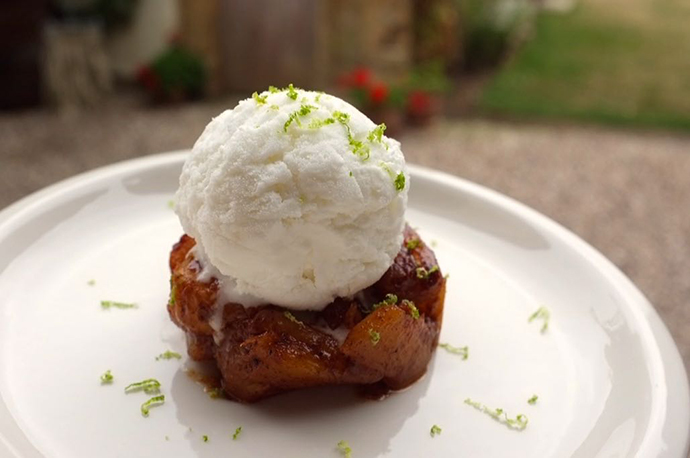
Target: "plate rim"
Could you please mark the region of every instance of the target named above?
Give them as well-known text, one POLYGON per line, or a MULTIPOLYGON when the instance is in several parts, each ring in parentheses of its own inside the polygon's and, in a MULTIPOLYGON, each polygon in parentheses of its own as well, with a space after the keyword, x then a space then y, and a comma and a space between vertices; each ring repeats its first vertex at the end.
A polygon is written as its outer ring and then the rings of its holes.
MULTIPOLYGON (((579 254, 610 283, 626 296, 625 306, 635 313, 638 324, 645 324, 651 334, 651 339, 644 339, 645 345, 655 344, 658 351, 656 355, 666 382, 668 397, 680 400, 674 413, 667 409, 661 425, 662 432, 670 424, 681 425, 674 430, 687 431, 684 437, 662 437, 668 441, 677 441, 675 449, 683 452, 682 458, 690 451, 690 386, 685 367, 678 348, 670 333, 651 303, 626 275, 606 257, 583 239, 559 223, 525 204, 492 189, 460 177, 419 165, 407 163, 412 180, 418 177, 453 188, 517 215, 553 234, 579 254)), ((57 182, 32 193, 0 210, 0 240, 13 230, 14 223, 22 220, 22 216, 39 210, 46 204, 92 183, 137 170, 154 169, 168 164, 181 163, 189 153, 190 149, 181 149, 122 161, 89 170, 57 182)), ((22 454, 6 436, 3 427, 0 431, 0 450, 4 449, 16 457, 35 456, 22 454)), ((34 449, 24 431, 19 430, 26 442, 34 449)), ((0 403, 5 404, 1 391, 0 403)), ((12 418, 14 425, 18 428, 16 419, 12 418)), ((639 447, 643 451, 645 440, 639 447)), ((43 456, 36 450, 37 456, 43 456)))

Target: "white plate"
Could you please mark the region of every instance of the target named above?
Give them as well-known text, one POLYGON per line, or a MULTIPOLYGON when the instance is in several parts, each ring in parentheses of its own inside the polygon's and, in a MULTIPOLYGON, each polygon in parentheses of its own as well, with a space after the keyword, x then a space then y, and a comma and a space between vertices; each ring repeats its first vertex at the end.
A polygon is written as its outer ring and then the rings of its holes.
POLYGON ((184 153, 172 153, 113 165, 67 180, 27 198, 0 213, 0 455, 24 457, 214 457, 339 457, 336 442, 347 439, 356 458, 381 456, 400 457, 683 457, 688 445, 690 420, 687 379, 676 347, 655 312, 634 286, 607 260, 562 227, 522 205, 485 188, 436 172, 413 167, 408 219, 435 248, 442 270, 450 275, 442 340, 471 349, 468 361, 439 349, 425 379, 381 402, 360 400, 349 388, 311 390, 279 396, 251 406, 210 398, 184 373, 188 360, 155 361, 155 356, 168 349, 184 352, 183 334, 169 322, 165 307, 168 293, 168 252, 182 231, 168 203, 176 186, 184 153), (143 419, 138 407, 147 397, 144 393, 123 394, 125 384, 152 376, 162 381, 166 402, 143 419), (505 410, 509 415, 526 414, 530 422, 523 432, 511 430, 462 402, 468 397, 505 410), (541 305, 552 312, 549 331, 541 335, 539 323, 528 323, 527 317, 541 305), (101 298, 139 303, 137 310, 101 310, 101 298), (100 386, 99 375, 110 368, 116 379, 112 386, 100 386), (444 430, 433 439, 428 432, 435 423, 444 430), (235 442, 232 433, 240 424, 244 430, 235 442), (534 393, 539 397, 535 406, 526 402, 534 393))

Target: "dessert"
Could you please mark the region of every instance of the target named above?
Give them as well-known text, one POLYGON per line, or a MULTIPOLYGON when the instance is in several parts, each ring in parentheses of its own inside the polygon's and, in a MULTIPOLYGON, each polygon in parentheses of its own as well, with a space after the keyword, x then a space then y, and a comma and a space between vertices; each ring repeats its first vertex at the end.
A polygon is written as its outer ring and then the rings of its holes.
POLYGON ((223 390, 233 399, 250 402, 285 391, 321 385, 354 384, 400 390, 422 377, 439 339, 446 283, 432 251, 404 221, 409 181, 399 142, 384 136, 385 125, 378 126, 348 103, 330 95, 297 89, 291 86, 283 90, 272 88, 243 101, 209 123, 183 167, 175 207, 185 232, 170 254, 171 294, 168 309, 171 319, 186 333, 189 356, 196 361, 215 361, 222 376, 223 390))

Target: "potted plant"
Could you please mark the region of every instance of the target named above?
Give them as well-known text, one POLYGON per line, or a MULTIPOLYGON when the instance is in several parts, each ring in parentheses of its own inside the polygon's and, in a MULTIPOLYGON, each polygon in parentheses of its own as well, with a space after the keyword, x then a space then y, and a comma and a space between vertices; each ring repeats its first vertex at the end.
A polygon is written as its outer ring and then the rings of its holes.
POLYGON ((347 93, 346 97, 376 123, 386 123, 388 135, 395 135, 400 132, 404 122, 403 110, 405 105, 404 94, 399 87, 392 86, 375 78, 372 71, 365 67, 359 67, 342 76, 339 80, 340 86, 344 88, 347 93))
POLYGON ((169 48, 164 51, 149 64, 140 68, 137 75, 137 80, 155 103, 174 103, 201 98, 204 94, 207 80, 207 71, 201 58, 174 41, 169 48))
POLYGON ((413 125, 420 126, 427 125, 440 110, 440 95, 447 91, 450 85, 444 72, 441 64, 434 63, 419 67, 412 71, 407 79, 402 84, 392 85, 375 78, 371 70, 365 67, 359 67, 343 75, 339 80, 340 86, 347 91, 346 97, 373 120, 378 123, 386 123, 388 133, 394 135, 400 131, 405 121, 413 125))

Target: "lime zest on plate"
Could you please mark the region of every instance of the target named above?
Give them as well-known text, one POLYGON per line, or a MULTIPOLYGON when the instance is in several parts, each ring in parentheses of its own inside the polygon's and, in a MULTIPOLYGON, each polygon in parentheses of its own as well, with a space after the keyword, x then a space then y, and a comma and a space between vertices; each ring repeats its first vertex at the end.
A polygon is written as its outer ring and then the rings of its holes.
POLYGON ((114 378, 112 374, 110 369, 103 373, 100 377, 101 384, 112 384, 114 378))
POLYGON ((105 300, 101 300, 100 303, 102 309, 118 308, 119 309, 127 309, 138 308, 138 305, 135 303, 126 303, 122 302, 105 300))
POLYGON ((430 433, 431 437, 434 437, 441 434, 442 430, 438 425, 435 424, 431 426, 430 433))
POLYGON ((533 405, 535 405, 538 399, 538 397, 536 394, 527 400, 528 404, 533 405))
POLYGON ((460 355, 463 360, 467 360, 469 356, 469 350, 468 346, 460 347, 456 347, 448 343, 439 343, 438 346, 442 348, 448 352, 453 354, 460 355))
POLYGON ((548 309, 544 307, 541 307, 535 311, 528 319, 528 324, 535 320, 538 319, 544 320, 540 331, 543 335, 548 329, 550 320, 550 313, 548 309))
POLYGON ((242 426, 238 426, 240 427, 237 427, 232 437, 233 440, 237 440, 242 431, 242 426))
POLYGON ((205 391, 211 399, 214 399, 225 398, 225 396, 224 392, 221 388, 215 387, 214 388, 206 389, 205 391))
POLYGON ((173 277, 171 274, 170 279, 170 294, 168 304, 168 308, 174 307, 176 303, 177 289, 176 285, 173 281, 173 277))
POLYGON ((165 401, 165 395, 159 395, 151 398, 142 404, 140 409, 143 416, 148 418, 149 412, 149 408, 153 406, 163 404, 165 401))
POLYGON ((125 393, 129 393, 137 391, 143 391, 148 394, 156 394, 160 392, 160 388, 161 384, 158 380, 152 378, 150 379, 146 379, 140 382, 132 383, 124 388, 125 393))
POLYGON ((170 350, 166 350, 166 351, 162 353, 155 358, 156 361, 164 359, 164 360, 177 359, 179 359, 178 360, 182 358, 181 354, 170 350))
POLYGON ((509 428, 514 430, 521 431, 525 429, 529 421, 527 417, 523 414, 519 414, 513 419, 508 417, 507 413, 501 408, 492 409, 485 405, 467 398, 464 403, 491 417, 496 421, 503 424, 509 428))
POLYGON ((346 440, 342 440, 337 443, 337 449, 342 453, 344 458, 351 458, 352 454, 352 450, 348 444, 346 440))

